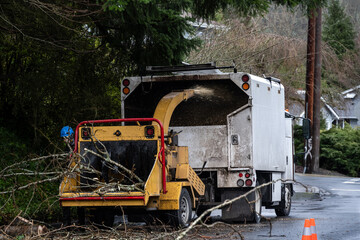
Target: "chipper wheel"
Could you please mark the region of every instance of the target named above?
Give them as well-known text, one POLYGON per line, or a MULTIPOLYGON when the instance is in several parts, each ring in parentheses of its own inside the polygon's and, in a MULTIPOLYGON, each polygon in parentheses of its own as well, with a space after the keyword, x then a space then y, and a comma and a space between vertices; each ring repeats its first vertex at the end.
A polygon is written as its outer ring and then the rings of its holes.
POLYGON ((180 195, 179 204, 179 209, 177 210, 172 211, 172 214, 171 214, 173 222, 176 226, 181 227, 185 227, 189 226, 191 220, 192 212, 192 205, 191 198, 187 189, 183 188, 180 195))

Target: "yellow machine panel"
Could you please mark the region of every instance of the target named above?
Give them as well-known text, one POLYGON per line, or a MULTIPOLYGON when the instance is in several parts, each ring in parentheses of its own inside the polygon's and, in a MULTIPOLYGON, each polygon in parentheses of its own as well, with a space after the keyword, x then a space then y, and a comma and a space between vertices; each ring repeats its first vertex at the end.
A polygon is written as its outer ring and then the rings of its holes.
POLYGON ((193 188, 194 186, 194 188, 199 195, 204 195, 205 191, 205 185, 197 175, 193 169, 191 168, 189 164, 179 164, 176 169, 176 179, 188 180, 190 183, 193 188))
POLYGON ((160 196, 160 193, 162 189, 162 176, 161 174, 162 166, 158 158, 156 158, 155 163, 148 179, 145 185, 146 197, 148 200, 148 197, 156 196, 160 196))
POLYGON ((90 137, 86 138, 82 134, 85 129, 92 132, 88 134, 93 138, 94 141, 98 140, 101 141, 110 141, 133 140, 151 140, 158 139, 160 131, 158 125, 153 125, 154 129, 154 138, 146 138, 145 133, 146 126, 84 126, 80 128, 79 133, 79 141, 91 141, 90 137))
POLYGON ((182 182, 168 182, 167 185, 168 192, 166 194, 162 193, 160 196, 160 199, 159 210, 175 210, 179 209, 179 200, 183 184, 182 182))
POLYGON ((67 192, 75 192, 78 190, 77 186, 79 185, 78 182, 77 178, 77 174, 73 172, 74 173, 70 173, 66 176, 64 178, 61 183, 60 188, 59 190, 60 194, 67 192))
POLYGON ((124 192, 120 193, 108 193, 104 194, 92 193, 62 193, 60 200, 61 206, 66 207, 81 206, 85 207, 85 206, 89 207, 118 206, 146 206, 145 194, 140 192, 124 192))

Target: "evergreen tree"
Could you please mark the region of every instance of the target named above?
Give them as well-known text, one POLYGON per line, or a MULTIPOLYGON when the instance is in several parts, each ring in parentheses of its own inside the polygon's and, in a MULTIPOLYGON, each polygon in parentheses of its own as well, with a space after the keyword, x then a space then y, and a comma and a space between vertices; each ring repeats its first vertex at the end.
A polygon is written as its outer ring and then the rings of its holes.
POLYGON ((340 57, 349 50, 353 50, 355 47, 355 43, 354 41, 355 37, 355 33, 354 28, 349 16, 346 15, 344 8, 340 4, 338 0, 332 0, 330 5, 328 9, 328 13, 325 17, 323 36, 324 41, 328 43, 330 47, 334 50, 336 54, 340 57))
POLYGON ((310 3, 319 4, 326 0, 256 0, 252 1, 242 0, 108 0, 51 0, 24 1, 4 0, 0 5, 0 112, 4 119, 0 119, 0 126, 8 126, 13 123, 15 129, 27 134, 26 138, 30 138, 41 148, 41 132, 51 139, 57 139, 59 130, 62 125, 75 124, 84 119, 119 117, 119 80, 125 75, 138 74, 147 65, 173 65, 180 64, 186 54, 199 45, 199 40, 192 38, 185 38, 185 33, 191 33, 194 29, 190 23, 190 13, 199 18, 210 19, 218 11, 229 6, 234 8, 240 16, 249 16, 266 12, 271 2, 292 7, 310 3))

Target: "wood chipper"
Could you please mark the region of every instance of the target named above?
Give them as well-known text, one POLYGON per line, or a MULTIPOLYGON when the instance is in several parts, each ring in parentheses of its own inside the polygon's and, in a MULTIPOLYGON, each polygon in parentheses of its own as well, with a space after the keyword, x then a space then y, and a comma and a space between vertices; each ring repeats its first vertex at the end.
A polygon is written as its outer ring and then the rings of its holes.
POLYGON ((135 118, 83 121, 77 127, 75 133, 75 148, 71 158, 69 169, 60 185, 60 204, 64 211, 65 222, 70 225, 70 208, 77 208, 80 225, 85 223, 85 216, 88 216, 90 221, 101 225, 112 226, 115 214, 126 214, 129 221, 150 221, 155 218, 170 222, 175 225, 183 227, 188 225, 192 216, 192 211, 196 206, 199 198, 205 194, 205 185, 190 166, 188 158, 188 147, 174 144, 177 136, 169 131, 169 125, 173 111, 180 103, 193 96, 194 90, 186 90, 182 91, 173 91, 164 96, 159 102, 152 118, 135 118))

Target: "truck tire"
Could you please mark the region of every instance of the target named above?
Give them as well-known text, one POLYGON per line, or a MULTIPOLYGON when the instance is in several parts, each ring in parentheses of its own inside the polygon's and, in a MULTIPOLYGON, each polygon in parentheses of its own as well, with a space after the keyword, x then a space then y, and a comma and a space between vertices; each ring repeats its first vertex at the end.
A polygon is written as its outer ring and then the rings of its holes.
POLYGON ((192 205, 191 198, 187 189, 183 188, 180 195, 179 202, 179 209, 171 212, 173 213, 171 214, 174 225, 179 227, 181 228, 189 226, 191 220, 192 210, 192 205))
POLYGON ((287 216, 290 214, 291 208, 291 202, 292 204, 291 197, 291 189, 289 184, 285 184, 284 188, 284 192, 282 201, 280 203, 280 207, 275 209, 275 212, 277 216, 287 216))

